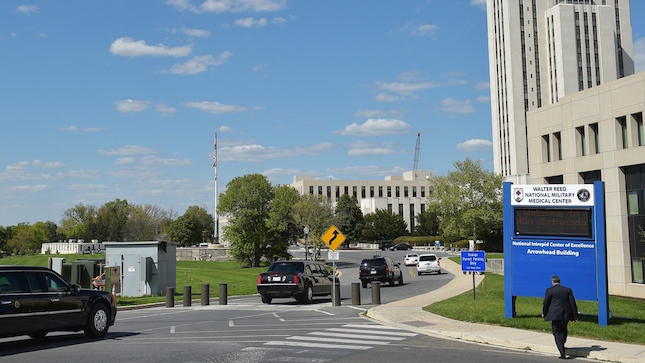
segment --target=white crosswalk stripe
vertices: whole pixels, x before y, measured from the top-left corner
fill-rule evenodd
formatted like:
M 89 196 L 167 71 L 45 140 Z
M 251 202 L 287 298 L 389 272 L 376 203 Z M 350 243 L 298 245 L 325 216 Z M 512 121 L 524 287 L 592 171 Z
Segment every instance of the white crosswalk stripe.
M 417 335 L 418 334 L 402 331 L 401 329 L 393 328 L 381 325 L 371 324 L 362 325 L 358 324 L 347 324 L 337 328 L 329 328 L 322 331 L 317 331 L 311 332 L 303 336 L 290 336 L 281 341 L 270 341 L 265 343 L 266 346 L 279 346 L 329 349 L 366 350 L 378 346 L 388 345 L 394 342 L 398 342 Z

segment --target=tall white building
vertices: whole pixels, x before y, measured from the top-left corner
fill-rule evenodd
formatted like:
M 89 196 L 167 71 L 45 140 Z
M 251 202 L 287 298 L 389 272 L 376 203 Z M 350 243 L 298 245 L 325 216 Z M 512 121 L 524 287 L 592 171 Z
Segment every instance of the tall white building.
M 527 112 L 558 102 L 560 98 L 633 74 L 634 70 L 633 46 L 629 0 L 487 0 L 489 59 L 494 159 L 494 170 L 513 182 L 527 182 L 530 169 L 527 133 Z

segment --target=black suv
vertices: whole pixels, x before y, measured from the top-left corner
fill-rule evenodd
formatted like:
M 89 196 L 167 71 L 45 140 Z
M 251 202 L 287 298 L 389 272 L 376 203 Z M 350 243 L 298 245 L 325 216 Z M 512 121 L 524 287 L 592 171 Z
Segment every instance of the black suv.
M 391 257 L 380 257 L 376 256 L 372 258 L 362 260 L 360 267 L 359 276 L 363 288 L 366 288 L 368 282 L 370 283 L 374 281 L 387 282 L 391 285 L 394 285 L 395 281 L 398 281 L 399 285 L 403 285 L 403 279 L 402 272 L 400 268 L 400 263 L 396 262 Z
M 301 302 L 311 302 L 314 296 L 318 296 L 331 295 L 334 278 L 332 273 L 328 271 L 327 267 L 324 263 L 316 261 L 276 261 L 271 264 L 266 272 L 259 275 L 257 285 L 257 290 L 261 297 L 263 303 L 270 304 L 273 298 L 294 298 Z M 339 283 L 338 277 L 334 280 Z
M 102 291 L 87 289 L 82 289 L 77 285 L 72 285 L 56 272 L 50 269 L 42 267 L 8 266 L 0 266 L 0 338 L 26 335 L 37 339 L 44 338 L 47 333 L 55 331 L 78 331 L 83 330 L 88 337 L 104 337 L 107 333 L 110 326 L 114 324 L 116 315 L 115 301 L 112 294 Z

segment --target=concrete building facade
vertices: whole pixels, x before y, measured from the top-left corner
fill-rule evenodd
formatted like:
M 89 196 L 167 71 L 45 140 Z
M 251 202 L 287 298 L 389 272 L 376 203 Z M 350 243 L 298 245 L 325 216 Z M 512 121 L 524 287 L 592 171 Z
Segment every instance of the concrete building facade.
M 527 134 L 526 112 L 559 102 L 562 97 L 606 83 L 634 73 L 633 47 L 629 0 L 487 0 L 488 37 L 494 160 L 494 170 L 514 182 L 526 182 L 530 169 Z
M 528 184 L 573 184 L 592 183 L 598 179 L 605 183 L 608 284 L 609 294 L 645 298 L 645 133 L 642 116 L 645 112 L 645 73 L 640 73 L 561 98 L 558 103 L 528 112 L 528 147 L 531 173 Z
M 373 180 L 348 180 L 326 179 L 314 179 L 310 176 L 295 176 L 294 181 L 291 185 L 302 195 L 308 194 L 330 198 L 334 209 L 341 195 L 345 194 L 356 197 L 363 214 L 373 213 L 378 209 L 386 209 L 393 213 L 401 215 L 408 224 L 408 231 L 412 231 L 416 223 L 416 216 L 425 211 L 426 201 L 429 191 L 428 179 L 432 176 L 432 171 L 409 171 L 400 176 L 386 176 L 383 181 Z

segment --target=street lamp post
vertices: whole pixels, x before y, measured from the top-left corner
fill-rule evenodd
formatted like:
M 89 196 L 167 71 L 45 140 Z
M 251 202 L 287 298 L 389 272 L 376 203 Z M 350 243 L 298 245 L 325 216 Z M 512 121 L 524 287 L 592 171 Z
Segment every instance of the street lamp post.
M 305 237 L 305 260 L 308 260 L 308 236 L 309 230 L 307 226 L 305 226 L 303 230 Z

